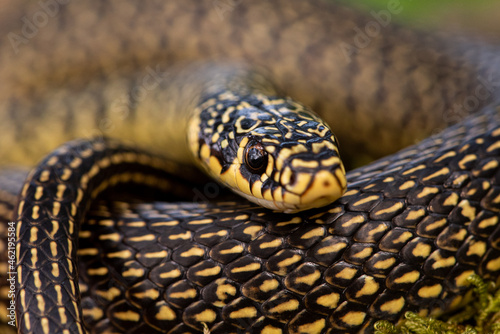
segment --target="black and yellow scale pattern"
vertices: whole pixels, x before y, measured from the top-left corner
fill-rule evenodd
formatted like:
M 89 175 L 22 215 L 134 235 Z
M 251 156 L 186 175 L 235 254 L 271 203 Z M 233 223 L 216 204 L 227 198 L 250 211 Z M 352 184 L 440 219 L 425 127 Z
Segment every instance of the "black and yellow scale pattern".
M 73 142 L 50 154 L 31 174 L 24 188 L 20 183 L 24 176 L 0 175 L 0 215 L 2 222 L 17 221 L 18 291 L 16 298 L 18 328 L 21 333 L 123 333 L 188 332 L 316 333 L 369 332 L 377 319 L 397 320 L 408 309 L 424 314 L 446 310 L 467 302 L 470 290 L 465 279 L 474 272 L 487 280 L 498 281 L 500 267 L 499 206 L 500 118 L 494 85 L 499 76 L 497 50 L 477 42 L 427 34 L 389 23 L 365 47 L 357 48 L 358 30 L 372 25 L 374 16 L 361 14 L 329 2 L 293 0 L 253 1 L 131 1 L 109 2 L 90 0 L 59 3 L 58 11 L 32 39 L 0 39 L 0 141 L 0 163 L 29 163 L 68 139 L 96 134 L 143 141 L 138 143 L 159 151 L 173 123 L 175 131 L 183 127 L 173 111 L 158 106 L 189 89 L 200 90 L 189 78 L 175 90 L 163 65 L 219 59 L 248 62 L 292 97 L 313 108 L 335 131 L 351 166 L 360 153 L 379 158 L 477 111 L 476 115 L 408 149 L 348 173 L 347 193 L 328 207 L 291 215 L 276 213 L 234 198 L 229 202 L 193 203 L 193 186 L 188 179 L 197 174 L 188 167 L 175 165 L 143 152 L 109 141 Z M 41 14 L 41 2 L 9 1 L 0 13 L 0 34 L 22 37 L 22 18 Z M 110 202 L 115 196 L 107 190 L 129 191 L 133 201 Z M 167 151 L 187 151 L 181 142 L 168 145 Z M 190 203 L 145 202 L 148 195 L 155 200 L 184 200 Z M 204 158 L 211 139 L 200 144 L 200 156 Z M 156 197 L 156 189 L 173 195 L 169 198 Z M 1 275 L 8 271 L 5 259 L 0 260 Z M 0 315 L 5 319 L 6 304 L 0 304 Z M 0 233 L 6 232 L 7 225 L 0 224 Z M 316 126 L 319 135 L 329 133 Z M 95 199 L 100 193 L 107 202 Z M 145 186 L 138 191 L 131 184 Z M 278 179 L 291 177 L 282 172 Z
M 207 328 L 213 333 L 235 333 L 247 331 L 254 333 L 333 333 L 370 331 L 376 319 L 397 320 L 407 309 L 425 314 L 455 307 L 467 302 L 470 288 L 465 280 L 475 272 L 487 280 L 498 280 L 500 269 L 499 223 L 500 197 L 500 114 L 495 104 L 471 118 L 395 155 L 348 173 L 348 190 L 340 200 L 324 208 L 290 215 L 255 207 L 247 202 L 193 203 L 178 204 L 161 202 L 136 204 L 99 202 L 94 205 L 81 228 L 76 223 L 85 212 L 88 200 L 110 186 L 125 182 L 135 182 L 165 189 L 180 189 L 165 178 L 172 169 L 155 158 L 113 143 L 80 141 L 68 144 L 50 156 L 41 164 L 23 189 L 18 211 L 18 244 L 20 292 L 16 298 L 20 331 L 24 333 L 83 333 L 86 325 L 92 333 L 198 333 Z M 78 252 L 80 271 L 74 260 Z

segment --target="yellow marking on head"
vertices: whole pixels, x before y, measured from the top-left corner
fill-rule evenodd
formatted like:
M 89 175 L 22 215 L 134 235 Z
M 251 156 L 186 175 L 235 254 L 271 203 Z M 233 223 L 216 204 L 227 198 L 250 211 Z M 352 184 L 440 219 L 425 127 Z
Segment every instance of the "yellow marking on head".
M 291 165 L 295 168 L 312 168 L 312 169 L 320 167 L 318 161 L 312 160 L 308 161 L 296 158 L 297 159 L 293 159 Z
M 420 277 L 420 272 L 416 270 L 414 270 L 406 273 L 394 279 L 394 283 L 399 284 L 408 284 L 415 283 Z
M 434 284 L 436 285 L 429 286 L 425 286 L 419 289 L 418 292 L 418 296 L 422 298 L 436 298 L 441 294 L 442 290 L 442 286 L 439 284 Z
M 337 175 L 342 172 L 338 169 L 335 173 L 335 176 L 325 170 L 321 170 L 315 174 L 309 187 L 301 197 L 301 202 L 305 209 L 306 208 L 320 207 L 330 203 L 335 200 L 341 197 L 345 190 L 346 183 L 345 179 L 345 175 Z M 287 189 L 294 192 L 295 187 Z M 302 177 L 304 175 L 299 175 L 298 182 Z M 342 183 L 340 184 L 336 181 L 338 180 Z
M 283 195 L 283 200 L 287 203 L 294 205 L 297 205 L 301 203 L 301 197 L 288 191 L 285 191 Z M 290 211 L 289 213 L 291 213 Z
M 202 144 L 202 145 L 199 152 L 201 159 L 205 160 L 206 162 L 210 157 L 211 155 L 209 146 L 205 144 Z

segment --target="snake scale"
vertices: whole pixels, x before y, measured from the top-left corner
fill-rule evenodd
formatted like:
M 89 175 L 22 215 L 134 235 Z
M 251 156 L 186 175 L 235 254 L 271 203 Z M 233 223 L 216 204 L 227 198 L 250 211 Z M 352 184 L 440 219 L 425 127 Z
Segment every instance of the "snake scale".
M 457 38 L 431 35 L 383 22 L 388 12 L 366 15 L 323 1 L 226 1 L 140 2 L 9 2 L 0 16 L 0 31 L 9 37 L 0 41 L 2 91 L 0 95 L 1 162 L 31 164 L 45 154 L 49 155 L 27 176 L 15 168 L 0 175 L 2 230 L 9 232 L 8 221 L 16 221 L 18 292 L 16 296 L 18 331 L 24 333 L 156 333 L 198 333 L 207 328 L 213 333 L 315 333 L 370 332 L 376 319 L 398 320 L 404 312 L 437 313 L 463 305 L 471 296 L 466 279 L 473 273 L 497 282 L 500 265 L 498 214 L 500 207 L 500 115 L 495 101 L 498 72 L 496 48 Z M 191 106 L 187 92 L 200 90 L 192 80 L 203 75 L 197 71 L 187 73 L 170 64 L 206 61 L 249 64 L 287 95 L 313 108 L 330 126 L 342 145 L 342 156 L 349 167 L 356 163 L 355 152 L 378 158 L 433 133 L 437 133 L 415 145 L 347 173 L 347 191 L 338 201 L 321 208 L 290 214 L 268 210 L 227 194 L 207 200 L 207 186 L 201 192 L 195 187 L 202 178 L 190 167 L 163 160 L 159 154 L 182 161 L 183 143 L 165 144 L 178 125 L 173 111 Z M 380 30 L 362 45 L 358 28 L 369 29 L 376 22 Z M 146 202 L 146 198 L 163 199 L 154 189 L 170 195 L 168 199 L 182 202 Z M 106 139 L 103 135 L 137 143 L 141 148 Z M 68 139 L 98 137 L 78 140 L 54 149 Z M 456 125 L 437 131 L 458 120 Z

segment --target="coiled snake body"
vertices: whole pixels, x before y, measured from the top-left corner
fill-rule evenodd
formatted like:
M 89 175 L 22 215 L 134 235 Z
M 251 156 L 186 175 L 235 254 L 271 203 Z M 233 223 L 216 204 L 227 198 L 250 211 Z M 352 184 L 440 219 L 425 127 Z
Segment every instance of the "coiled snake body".
M 241 199 L 189 203 L 137 202 L 137 193 L 146 196 L 153 189 L 193 201 L 192 169 L 103 137 L 69 142 L 47 156 L 29 175 L 24 186 L 8 184 L 9 175 L 1 177 L 3 219 L 16 221 L 17 292 L 15 300 L 19 332 L 28 333 L 132 332 L 137 333 L 170 332 L 255 332 L 326 333 L 370 331 L 376 319 L 398 320 L 407 309 L 425 313 L 451 309 L 467 302 L 470 289 L 465 279 L 474 273 L 493 281 L 498 280 L 500 250 L 498 243 L 500 124 L 494 89 L 483 83 L 496 81 L 495 50 L 458 40 L 445 40 L 391 25 L 367 47 L 353 49 L 356 28 L 370 19 L 324 2 L 242 2 L 222 11 L 219 3 L 147 2 L 136 8 L 134 4 L 100 4 L 97 13 L 83 11 L 81 2 L 57 6 L 58 14 L 31 39 L 13 34 L 0 50 L 11 66 L 0 66 L 0 74 L 7 84 L 1 93 L 2 161 L 18 163 L 67 139 L 98 133 L 122 139 L 137 139 L 142 146 L 163 143 L 179 128 L 190 128 L 199 133 L 213 133 L 208 139 L 186 138 L 168 146 L 166 155 L 186 164 L 185 149 L 189 142 L 211 171 L 228 172 L 225 185 L 243 187 L 262 197 L 255 202 L 283 211 L 311 210 L 290 214 L 263 209 Z M 318 209 L 339 196 L 346 187 L 335 141 L 327 125 L 291 100 L 275 97 L 276 89 L 253 73 L 268 73 L 271 82 L 312 107 L 329 123 L 349 150 L 368 149 L 375 157 L 460 115 L 477 110 L 472 116 L 418 144 L 347 174 L 347 192 L 336 202 Z M 203 70 L 163 69 L 161 61 L 196 60 L 202 56 L 212 60 L 221 57 L 229 68 L 243 60 L 252 65 L 252 80 L 214 79 L 226 70 Z M 273 130 L 294 142 L 293 146 L 263 135 L 271 144 L 267 147 L 256 133 L 229 153 L 214 153 L 218 147 L 229 147 L 228 118 L 240 132 Z M 297 111 L 281 119 L 249 120 L 252 110 L 233 118 L 232 110 L 247 110 L 252 103 L 273 114 L 285 108 Z M 198 104 L 216 118 L 188 122 L 183 112 Z M 123 202 L 123 193 L 133 184 L 142 186 L 131 195 L 136 201 Z M 18 31 L 12 19 L 0 25 L 2 31 Z M 64 33 L 54 48 L 45 44 L 62 29 Z M 372 142 L 362 144 L 360 134 L 372 135 Z M 30 75 L 26 76 L 18 64 L 29 64 Z M 283 158 L 283 152 L 300 157 L 290 162 Z M 155 66 L 136 72 L 143 64 L 157 61 Z M 311 158 L 302 150 L 304 146 L 318 154 Z M 180 35 L 189 26 L 194 39 Z M 279 183 L 268 187 L 261 175 Z M 342 139 L 355 128 L 355 140 Z M 287 130 L 297 123 L 302 135 Z M 117 197 L 121 200 L 111 203 L 96 200 Z M 157 27 L 154 34 L 147 29 L 153 21 Z M 76 50 L 67 55 L 56 47 Z M 135 22 L 134 30 L 120 20 Z M 121 36 L 128 35 L 124 42 L 113 44 Z M 368 109 L 372 122 L 364 122 Z M 310 189 L 321 189 L 313 196 Z

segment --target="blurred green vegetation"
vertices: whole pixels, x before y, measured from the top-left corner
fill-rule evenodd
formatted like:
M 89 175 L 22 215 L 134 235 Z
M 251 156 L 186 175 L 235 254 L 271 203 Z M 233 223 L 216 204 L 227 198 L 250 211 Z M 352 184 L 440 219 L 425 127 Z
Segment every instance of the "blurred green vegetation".
M 344 2 L 353 4 L 357 6 L 364 6 L 365 8 L 378 9 L 386 8 L 390 2 L 399 2 L 402 7 L 404 8 L 401 14 L 401 18 L 413 20 L 416 20 L 420 17 L 429 15 L 434 16 L 434 13 L 441 13 L 444 11 L 464 11 L 481 12 L 495 2 L 494 0 L 477 0 L 473 1 L 467 0 L 442 0 L 440 1 L 432 0 L 356 0 L 354 1 L 344 1 Z
M 395 18 L 396 21 L 402 22 L 425 28 L 430 28 L 437 27 L 464 31 L 489 36 L 500 37 L 500 22 L 499 18 L 500 8 L 500 1 L 492 0 L 478 0 L 474 1 L 466 0 L 367 0 L 340 0 L 340 1 L 365 11 L 386 9 L 390 3 L 399 3 L 403 10 Z

